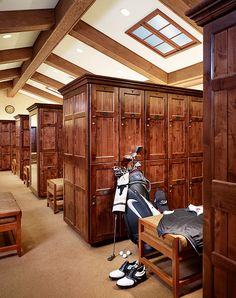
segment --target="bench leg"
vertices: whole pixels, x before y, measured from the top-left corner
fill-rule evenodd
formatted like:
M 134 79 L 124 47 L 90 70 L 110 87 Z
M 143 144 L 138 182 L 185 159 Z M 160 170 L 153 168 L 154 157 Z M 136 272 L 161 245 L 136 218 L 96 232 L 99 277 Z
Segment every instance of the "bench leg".
M 177 237 L 174 241 L 172 249 L 173 254 L 172 255 L 172 270 L 173 292 L 173 296 L 174 298 L 178 298 L 179 296 L 179 277 L 180 279 L 179 272 L 179 241 Z

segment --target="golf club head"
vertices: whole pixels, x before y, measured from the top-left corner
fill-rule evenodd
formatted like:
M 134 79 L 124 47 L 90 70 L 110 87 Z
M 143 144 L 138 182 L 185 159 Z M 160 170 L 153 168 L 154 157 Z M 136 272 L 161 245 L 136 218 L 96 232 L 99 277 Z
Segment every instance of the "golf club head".
M 107 258 L 108 261 L 112 261 L 115 257 L 115 254 L 112 255 Z

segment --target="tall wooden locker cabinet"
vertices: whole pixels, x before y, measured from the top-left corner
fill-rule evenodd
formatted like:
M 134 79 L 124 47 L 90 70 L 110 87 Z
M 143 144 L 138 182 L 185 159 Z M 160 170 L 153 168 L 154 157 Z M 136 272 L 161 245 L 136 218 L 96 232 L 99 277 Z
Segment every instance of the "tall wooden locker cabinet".
M 116 182 L 113 172 L 113 166 L 121 164 L 124 155 L 131 153 L 139 144 L 144 148 L 138 158 L 142 164 L 142 168 L 152 184 L 151 195 L 152 199 L 158 186 L 168 192 L 168 198 L 171 208 L 184 207 L 189 203 L 188 195 L 189 191 L 188 169 L 190 156 L 188 152 L 188 147 L 191 142 L 203 144 L 201 140 L 189 140 L 189 106 L 192 98 L 201 101 L 202 92 L 198 91 L 144 83 L 92 75 L 87 75 L 72 82 L 60 90 L 64 97 L 64 106 L 63 104 L 65 141 L 64 158 L 64 219 L 90 243 L 94 244 L 113 237 L 113 222 L 112 207 Z M 117 236 L 123 236 L 125 232 L 121 216 L 118 221 Z M 192 175 L 192 183 L 199 180 L 194 180 L 197 174 L 195 170 Z M 194 192 L 196 198 L 201 202 L 201 198 L 197 197 L 200 192 Z M 195 189 L 200 186 L 196 183 Z
M 15 123 L 16 139 L 16 172 L 19 177 L 23 180 L 23 172 L 24 166 L 29 165 L 30 157 L 30 141 L 29 120 L 29 115 L 25 115 L 19 114 L 14 117 L 16 119 Z
M 0 170 L 10 170 L 11 168 L 12 159 L 16 157 L 15 140 L 15 121 L 13 120 L 0 120 Z
M 220 1 L 205 1 L 200 4 L 187 13 L 199 25 L 204 26 L 204 199 L 203 203 L 204 207 L 204 241 L 203 268 L 204 272 L 203 289 L 203 297 L 231 298 L 236 297 L 236 235 L 235 231 L 236 219 L 236 83 L 236 1 Z M 197 157 L 194 163 L 198 164 Z
M 59 178 L 63 176 L 62 130 L 62 105 L 52 104 L 46 104 L 36 103 L 26 109 L 29 111 L 30 142 L 30 188 L 35 195 L 39 197 L 45 197 L 47 189 L 47 179 Z

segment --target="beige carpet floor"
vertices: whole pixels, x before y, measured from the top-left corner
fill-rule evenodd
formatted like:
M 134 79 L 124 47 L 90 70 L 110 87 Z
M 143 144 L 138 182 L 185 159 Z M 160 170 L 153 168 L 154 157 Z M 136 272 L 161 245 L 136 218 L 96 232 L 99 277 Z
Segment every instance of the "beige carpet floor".
M 23 213 L 22 218 L 22 240 L 23 254 L 20 258 L 15 253 L 0 254 L 0 298 L 114 298 L 118 297 L 127 298 L 172 298 L 172 293 L 170 288 L 160 281 L 155 275 L 148 273 L 148 279 L 134 288 L 122 290 L 117 287 L 114 281 L 109 280 L 108 275 L 110 271 L 119 267 L 124 261 L 121 256 L 116 256 L 114 260 L 110 262 L 106 259 L 112 252 L 112 244 L 96 248 L 89 245 L 63 221 L 63 212 L 54 215 L 52 209 L 46 207 L 46 200 L 36 198 L 18 177 L 7 171 L 8 172 L 0 172 L 0 192 L 8 191 L 12 192 L 21 208 Z M 127 240 L 116 243 L 116 255 L 121 250 L 131 250 L 133 254 L 129 257 L 129 261 L 137 260 L 137 248 L 130 240 Z M 199 289 L 182 297 L 187 298 L 198 298 L 202 297 L 202 289 Z

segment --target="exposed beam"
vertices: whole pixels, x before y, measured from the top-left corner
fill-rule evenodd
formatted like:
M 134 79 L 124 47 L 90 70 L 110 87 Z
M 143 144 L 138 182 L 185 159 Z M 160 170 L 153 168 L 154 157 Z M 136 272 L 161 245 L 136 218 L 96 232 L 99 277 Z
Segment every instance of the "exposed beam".
M 13 69 L 0 70 L 0 81 L 3 80 L 11 80 L 15 78 L 20 76 L 21 70 L 20 68 L 11 68 Z
M 60 82 L 49 77 L 37 72 L 36 72 L 32 75 L 31 79 L 37 82 L 53 88 L 58 89 L 62 88 L 64 85 L 64 84 Z
M 201 0 L 195 0 L 191 1 L 187 0 L 180 0 L 176 1 L 170 0 L 158 0 L 162 3 L 175 13 L 181 18 L 183 19 L 198 31 L 201 33 L 203 33 L 203 28 L 198 26 L 194 21 L 188 18 L 185 14 L 185 12 L 191 8 L 194 4 L 198 4 Z
M 78 39 L 106 55 L 114 59 L 130 68 L 148 78 L 153 82 L 158 83 L 167 83 L 167 73 L 127 48 L 109 37 L 86 23 L 80 20 L 75 26 L 70 33 L 71 36 Z
M 5 82 L 0 82 L 0 90 L 4 90 L 9 88 L 13 88 L 12 87 L 13 82 L 11 81 L 7 81 Z
M 36 95 L 41 97 L 45 99 L 51 100 L 58 103 L 63 104 L 63 99 L 59 98 L 60 97 L 55 96 L 52 94 L 37 88 L 28 84 L 25 84 L 24 87 L 20 88 L 23 90 Z
M 56 55 L 52 53 L 47 59 L 45 62 L 45 64 L 46 64 L 64 72 L 69 73 L 67 74 L 77 77 L 83 76 L 82 75 L 90 73 L 84 69 Z
M 12 89 L 9 93 L 9 96 L 13 96 L 23 87 L 26 82 L 33 74 L 37 69 L 46 59 L 53 50 L 57 45 L 63 38 L 74 26 L 86 11 L 96 0 L 60 0 L 57 5 L 55 9 L 55 15 L 56 23 L 52 30 L 41 32 L 35 43 L 33 47 L 33 56 L 30 62 L 25 62 L 22 68 L 22 73 L 21 77 L 14 80 Z
M 0 64 L 5 64 L 9 63 L 26 61 L 32 57 L 32 49 L 31 47 L 28 47 L 24 48 L 18 48 L 14 49 L 2 50 L 0 52 Z
M 55 22 L 54 13 L 54 9 L 40 9 L 38 10 L 34 10 L 2 11 L 0 13 L 0 33 L 18 32 L 31 31 L 42 31 L 49 30 L 53 26 Z
M 185 87 L 193 86 L 199 84 L 200 80 L 202 84 L 203 78 L 203 63 L 201 62 L 199 63 L 198 63 L 170 73 L 168 75 L 168 83 L 169 85 L 178 86 L 187 86 Z

